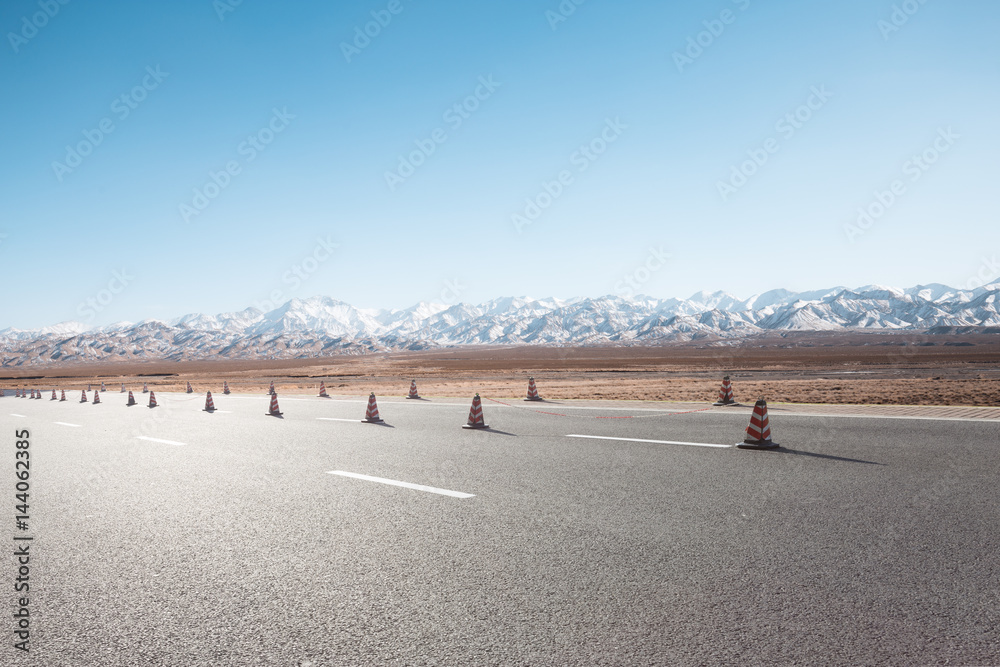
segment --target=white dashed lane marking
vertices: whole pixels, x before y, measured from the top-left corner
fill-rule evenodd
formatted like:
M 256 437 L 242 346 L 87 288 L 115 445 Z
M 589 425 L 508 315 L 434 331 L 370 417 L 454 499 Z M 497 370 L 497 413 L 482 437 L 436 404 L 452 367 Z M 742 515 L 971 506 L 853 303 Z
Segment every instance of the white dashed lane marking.
M 621 441 L 647 443 L 705 447 L 708 448 L 731 448 L 733 445 L 700 443 L 679 441 L 670 441 L 616 437 L 572 434 L 565 437 L 577 438 L 598 439 L 602 440 Z
M 186 446 L 186 444 L 184 443 L 162 439 L 143 436 L 138 436 L 137 439 L 152 442 L 170 445 L 177 446 Z
M 422 485 L 376 477 L 355 473 L 340 471 L 329 471 L 328 474 L 335 475 L 400 487 L 463 499 L 474 497 L 474 494 L 465 493 Z

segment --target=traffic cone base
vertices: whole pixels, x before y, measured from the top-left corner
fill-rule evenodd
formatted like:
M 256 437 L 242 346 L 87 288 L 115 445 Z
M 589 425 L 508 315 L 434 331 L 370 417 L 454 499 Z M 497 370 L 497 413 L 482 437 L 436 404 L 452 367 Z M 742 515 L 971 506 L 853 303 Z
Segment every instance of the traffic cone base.
M 751 442 L 744 441 L 743 443 L 737 443 L 736 447 L 744 449 L 775 449 L 780 447 L 780 445 L 769 440 L 765 441 Z

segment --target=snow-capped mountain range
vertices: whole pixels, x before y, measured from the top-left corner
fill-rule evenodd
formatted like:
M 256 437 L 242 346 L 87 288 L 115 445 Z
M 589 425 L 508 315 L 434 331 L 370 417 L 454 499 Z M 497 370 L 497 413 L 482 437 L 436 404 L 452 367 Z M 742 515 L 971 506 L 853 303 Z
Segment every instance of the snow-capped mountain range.
M 404 310 L 363 310 L 328 297 L 293 299 L 267 313 L 254 308 L 216 315 L 190 314 L 170 321 L 146 320 L 135 324 L 124 322 L 93 329 L 72 321 L 37 330 L 0 329 L 0 362 L 5 366 L 108 360 L 285 359 L 457 345 L 510 344 L 571 345 L 655 344 L 672 341 L 729 339 L 775 331 L 892 331 L 963 327 L 1000 327 L 1000 281 L 967 291 L 933 283 L 906 289 L 870 285 L 851 290 L 842 287 L 806 292 L 774 290 L 742 300 L 726 292 L 699 292 L 686 299 L 625 298 L 616 296 L 565 299 L 500 298 L 478 305 L 421 303 Z

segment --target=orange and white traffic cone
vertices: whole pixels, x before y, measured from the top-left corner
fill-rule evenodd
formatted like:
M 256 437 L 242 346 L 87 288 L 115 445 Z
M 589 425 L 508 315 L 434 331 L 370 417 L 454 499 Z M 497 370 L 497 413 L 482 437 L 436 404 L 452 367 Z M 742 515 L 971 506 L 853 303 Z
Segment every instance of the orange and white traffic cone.
M 468 419 L 468 423 L 461 428 L 467 429 L 485 429 L 489 427 L 484 421 L 483 410 L 479 394 L 476 394 L 473 399 Z
M 154 391 L 149 391 L 149 401 L 148 408 L 154 408 L 158 405 L 156 400 Z
M 365 417 L 362 421 L 366 423 L 379 423 L 383 422 L 379 415 L 375 394 L 372 392 L 370 395 Z
M 52 390 L 51 398 L 50 400 L 54 401 L 58 400 L 56 388 Z
M 225 395 L 229 395 L 231 392 L 227 381 L 224 381 L 224 390 L 223 390 Z
M 274 395 L 275 393 L 274 382 L 272 381 L 271 380 L 268 392 L 269 395 Z
M 87 393 L 86 395 L 86 390 L 82 390 L 81 401 L 79 402 L 84 403 L 88 402 Z
M 408 399 L 419 399 L 420 397 L 418 394 L 418 392 L 415 380 L 411 380 L 410 388 L 407 396 L 405 397 Z
M 214 402 L 210 390 L 206 396 L 206 401 L 205 408 L 202 410 L 211 413 L 215 411 Z
M 134 398 L 133 392 L 130 390 L 128 392 L 128 397 L 127 406 L 131 407 L 132 406 L 136 405 L 136 402 Z
M 107 391 L 106 390 L 104 381 L 103 383 L 102 381 L 100 391 L 103 392 Z
M 193 390 L 191 385 L 190 382 L 187 382 L 186 393 L 193 393 Z
M 325 382 L 321 380 L 321 383 L 318 396 L 321 397 L 330 397 L 325 386 Z
M 770 449 L 780 447 L 771 440 L 771 432 L 769 424 L 766 402 L 762 399 L 756 402 L 754 408 L 749 425 L 746 430 L 746 436 L 743 443 L 738 443 L 737 447 L 743 448 L 760 449 Z
M 144 383 L 142 393 L 147 393 L 149 392 L 147 383 Z
M 713 404 L 715 406 L 736 405 L 736 403 L 732 386 L 729 375 L 723 377 L 723 381 L 719 393 L 717 402 Z
M 271 394 L 270 406 L 269 410 L 268 415 L 275 416 L 282 416 L 278 403 L 278 398 L 276 393 Z
M 536 386 L 535 381 L 533 377 L 529 377 L 529 380 L 526 398 L 523 400 L 530 401 L 540 401 L 544 400 L 539 396 Z
M 93 404 L 98 404 L 101 402 L 100 397 L 100 392 L 95 390 L 94 395 Z
M 35 399 L 35 391 L 36 390 L 32 389 L 30 391 L 30 399 Z
M 119 393 L 126 393 L 126 388 L 124 383 L 122 383 L 121 386 L 121 392 Z
M 60 402 L 68 400 L 66 398 L 65 390 L 61 390 L 61 393 Z

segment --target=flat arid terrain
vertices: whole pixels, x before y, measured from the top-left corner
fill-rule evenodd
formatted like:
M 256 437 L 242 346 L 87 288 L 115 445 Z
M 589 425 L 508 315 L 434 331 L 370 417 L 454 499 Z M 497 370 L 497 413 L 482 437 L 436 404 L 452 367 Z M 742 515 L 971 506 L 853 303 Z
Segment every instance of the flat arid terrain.
M 529 375 L 534 377 L 544 398 L 670 401 L 711 401 L 716 397 L 722 376 L 731 375 L 737 399 L 744 402 L 764 398 L 772 402 L 858 404 L 1000 406 L 1000 334 L 853 334 L 793 333 L 733 343 L 693 343 L 637 347 L 460 347 L 418 352 L 375 353 L 368 355 L 273 361 L 134 362 L 5 368 L 0 371 L 0 388 L 25 387 L 79 389 L 90 383 L 106 382 L 108 390 L 117 390 L 123 382 L 130 388 L 140 388 L 144 382 L 157 391 L 180 391 L 190 382 L 196 391 L 220 391 L 225 379 L 234 391 L 264 392 L 272 379 L 279 394 L 314 394 L 323 380 L 332 395 L 404 395 L 414 378 L 422 395 L 468 397 L 477 391 L 485 397 L 500 398 L 524 396 Z

